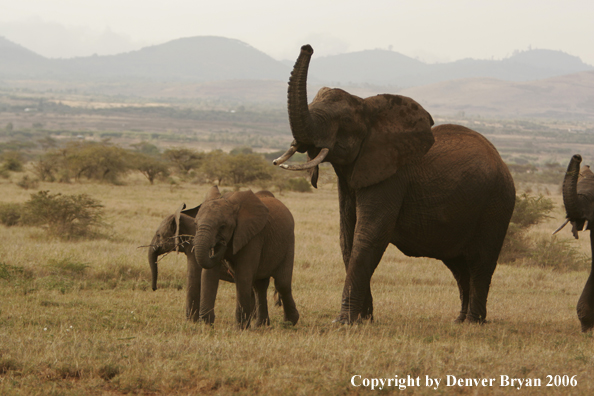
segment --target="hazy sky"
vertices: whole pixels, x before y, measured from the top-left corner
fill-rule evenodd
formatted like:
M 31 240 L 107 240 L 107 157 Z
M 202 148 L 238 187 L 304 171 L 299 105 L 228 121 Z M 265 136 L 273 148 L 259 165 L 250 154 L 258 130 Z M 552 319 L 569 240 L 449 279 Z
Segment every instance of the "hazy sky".
M 452 61 L 463 58 L 487 59 L 508 57 L 516 50 L 532 48 L 560 50 L 579 57 L 588 64 L 594 65 L 594 1 L 590 0 L 339 0 L 303 0 L 297 1 L 265 0 L 0 0 L 0 35 L 47 57 L 64 57 L 112 54 L 128 51 L 182 37 L 213 35 L 239 39 L 277 59 L 295 59 L 302 44 L 310 43 L 318 56 L 378 48 L 389 49 L 430 62 Z

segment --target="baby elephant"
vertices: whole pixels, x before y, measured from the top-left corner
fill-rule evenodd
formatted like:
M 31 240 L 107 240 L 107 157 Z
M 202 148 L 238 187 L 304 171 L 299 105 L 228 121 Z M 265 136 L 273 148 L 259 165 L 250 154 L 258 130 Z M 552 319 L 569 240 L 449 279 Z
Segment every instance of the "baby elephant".
M 154 235 L 148 250 L 148 259 L 152 274 L 152 289 L 157 290 L 158 269 L 157 264 L 159 256 L 174 251 L 183 251 L 187 258 L 188 271 L 194 274 L 188 282 L 188 295 L 186 313 L 189 319 L 198 320 L 198 314 L 194 309 L 199 307 L 202 298 L 206 306 L 213 305 L 219 279 L 229 282 L 234 282 L 233 274 L 227 264 L 210 270 L 197 270 L 198 266 L 195 261 L 191 241 L 196 232 L 196 228 L 194 219 L 200 207 L 186 209 L 183 203 L 174 214 L 168 216 L 162 221 Z M 214 321 L 214 314 L 210 311 L 209 322 Z
M 216 268 L 224 258 L 234 272 L 237 296 L 236 311 L 236 320 L 242 329 L 249 326 L 254 306 L 251 296 L 252 287 L 256 295 L 257 314 L 256 325 L 270 324 L 269 320 L 266 295 L 270 277 L 274 278 L 275 286 L 284 307 L 284 319 L 296 325 L 299 317 L 291 291 L 294 251 L 294 221 L 292 215 L 285 205 L 275 198 L 273 194 L 267 191 L 261 191 L 255 194 L 251 190 L 227 193 L 223 197 L 216 186 L 210 189 L 195 219 L 196 233 L 193 242 L 193 251 L 197 263 L 204 269 Z M 207 312 L 213 307 L 204 306 L 215 299 L 201 302 L 200 312 Z

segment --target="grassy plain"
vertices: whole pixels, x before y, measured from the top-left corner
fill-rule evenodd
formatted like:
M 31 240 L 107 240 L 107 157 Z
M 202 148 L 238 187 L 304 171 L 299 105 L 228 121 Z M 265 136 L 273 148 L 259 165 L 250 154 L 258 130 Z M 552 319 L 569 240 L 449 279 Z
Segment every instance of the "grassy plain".
M 160 262 L 159 290 L 152 292 L 145 248 L 161 220 L 183 202 L 189 205 L 200 204 L 209 186 L 150 184 L 139 178 L 131 178 L 122 186 L 81 183 L 71 184 L 41 183 L 38 189 L 67 194 L 86 193 L 104 203 L 110 230 L 106 239 L 72 242 L 48 239 L 42 229 L 0 226 L 0 395 L 165 394 L 225 395 L 234 394 L 330 395 L 367 394 L 371 387 L 351 386 L 352 376 L 358 386 L 365 378 L 419 377 L 419 386 L 406 387 L 406 394 L 558 394 L 589 395 L 594 393 L 594 340 L 591 333 L 581 334 L 575 306 L 588 275 L 587 269 L 565 273 L 534 267 L 499 265 L 492 281 L 487 325 L 452 324 L 459 309 L 458 291 L 452 275 L 440 261 L 408 258 L 390 246 L 372 280 L 376 322 L 345 327 L 331 322 L 339 312 L 344 273 L 338 242 L 338 204 L 336 186 L 327 183 L 311 194 L 285 193 L 278 197 L 291 209 L 296 221 L 296 263 L 294 273 L 294 296 L 302 318 L 295 327 L 282 322 L 282 310 L 272 306 L 272 291 L 269 295 L 271 326 L 240 331 L 234 324 L 235 293 L 233 284 L 221 283 L 216 308 L 217 320 L 213 327 L 184 320 L 185 256 L 170 254 Z M 33 191 L 25 191 L 8 180 L 0 179 L 1 202 L 24 202 Z M 446 386 L 448 375 L 458 378 L 496 378 L 492 386 Z M 535 235 L 550 235 L 564 215 L 559 204 L 552 219 L 530 231 Z M 541 387 L 501 386 L 501 377 L 541 379 Z M 565 376 L 577 380 L 577 386 L 547 386 L 550 377 Z M 584 254 L 590 254 L 586 233 L 577 244 Z M 438 388 L 426 386 L 426 376 L 442 380 Z M 398 390 L 393 384 L 382 391 Z M 561 237 L 571 236 L 566 229 Z M 558 205 L 560 196 L 552 195 Z

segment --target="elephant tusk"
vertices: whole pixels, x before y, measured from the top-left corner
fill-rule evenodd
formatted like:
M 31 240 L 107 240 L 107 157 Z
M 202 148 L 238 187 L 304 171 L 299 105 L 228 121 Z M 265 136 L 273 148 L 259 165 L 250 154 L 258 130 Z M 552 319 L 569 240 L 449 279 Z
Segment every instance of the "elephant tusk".
M 584 224 L 583 229 L 584 231 L 588 229 L 588 220 L 586 220 Z
M 554 235 L 560 231 L 568 224 L 570 220 L 568 218 L 564 223 L 553 232 L 552 235 Z
M 287 164 L 280 165 L 283 169 L 299 171 L 297 170 L 305 170 L 313 168 L 321 163 L 325 159 L 329 152 L 329 148 L 323 148 L 317 156 L 313 160 L 308 162 L 304 164 L 296 165 L 285 165 Z
M 279 165 L 283 163 L 293 156 L 297 151 L 297 149 L 298 149 L 296 145 L 291 145 L 289 149 L 280 157 L 274 160 L 273 161 L 273 165 Z

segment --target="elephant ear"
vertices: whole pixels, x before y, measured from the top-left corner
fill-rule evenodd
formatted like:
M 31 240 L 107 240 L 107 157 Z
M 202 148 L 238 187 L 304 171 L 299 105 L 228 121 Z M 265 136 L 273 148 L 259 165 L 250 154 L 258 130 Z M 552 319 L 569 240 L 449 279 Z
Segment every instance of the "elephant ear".
M 430 114 L 416 102 L 408 97 L 386 94 L 364 99 L 368 110 L 369 134 L 363 142 L 354 166 L 351 178 L 351 187 L 356 188 L 366 187 L 380 182 L 392 176 L 400 167 L 419 159 L 428 152 L 434 142 L 434 138 L 431 128 L 434 122 Z
M 578 195 L 583 195 L 587 197 L 590 201 L 594 201 L 594 172 L 591 171 L 590 167 L 587 165 L 582 168 L 582 169 L 579 175 L 577 186 L 577 191 Z
M 235 254 L 241 249 L 256 235 L 263 230 L 266 225 L 268 220 L 269 210 L 267 206 L 250 190 L 237 192 L 228 198 L 228 201 L 238 206 L 236 227 L 233 236 L 233 254 Z
M 180 241 L 179 237 L 180 221 L 181 214 L 183 210 L 184 210 L 186 206 L 183 202 L 178 209 L 176 211 L 174 217 L 176 226 L 174 239 L 176 247 L 176 253 L 179 253 L 179 249 Z
M 222 195 L 221 194 L 217 186 L 215 185 L 216 186 L 212 186 L 207 193 L 204 201 L 206 202 L 207 201 L 216 199 L 221 198 Z
M 195 218 L 201 206 L 202 205 L 199 205 L 193 208 L 190 208 L 182 210 L 181 213 L 193 218 Z

